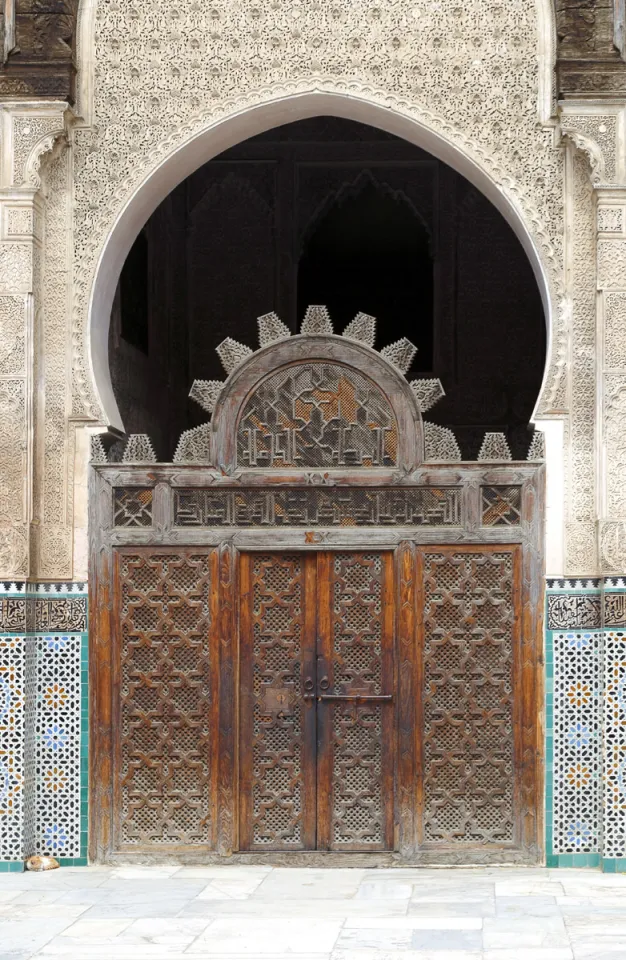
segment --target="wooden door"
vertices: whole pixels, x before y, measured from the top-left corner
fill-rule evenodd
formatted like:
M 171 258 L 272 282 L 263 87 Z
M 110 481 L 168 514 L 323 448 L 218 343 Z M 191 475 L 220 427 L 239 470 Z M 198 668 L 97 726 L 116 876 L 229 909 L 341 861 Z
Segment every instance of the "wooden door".
M 114 642 L 113 679 L 115 694 L 112 705 L 113 757 L 114 842 L 116 851 L 151 854 L 195 852 L 213 849 L 216 817 L 216 737 L 217 718 L 215 633 L 212 627 L 216 620 L 216 551 L 203 547 L 137 547 L 119 549 L 115 554 L 114 605 L 118 615 Z
M 271 553 L 241 555 L 240 672 L 240 849 L 245 850 L 315 850 L 380 851 L 393 847 L 394 714 L 393 697 L 393 598 L 392 557 L 389 552 L 345 552 L 339 553 Z

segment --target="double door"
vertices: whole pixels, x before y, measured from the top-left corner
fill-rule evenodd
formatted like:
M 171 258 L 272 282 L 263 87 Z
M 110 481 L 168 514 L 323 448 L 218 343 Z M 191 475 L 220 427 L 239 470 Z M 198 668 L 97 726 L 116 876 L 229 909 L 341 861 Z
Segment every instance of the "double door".
M 394 635 L 393 560 L 391 552 L 348 552 L 250 553 L 241 556 L 240 585 L 239 849 L 261 851 L 317 850 L 378 851 L 394 848 Z

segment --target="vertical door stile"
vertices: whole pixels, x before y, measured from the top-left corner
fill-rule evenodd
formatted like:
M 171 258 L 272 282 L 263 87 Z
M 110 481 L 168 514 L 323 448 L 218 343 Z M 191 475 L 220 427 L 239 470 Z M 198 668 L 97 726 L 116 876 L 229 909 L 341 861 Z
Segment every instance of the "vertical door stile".
M 396 714 L 395 705 L 393 701 L 381 704 L 382 741 L 381 772 L 381 795 L 382 809 L 381 813 L 383 833 L 382 842 L 386 849 L 394 849 L 394 818 L 395 742 Z M 393 556 L 391 552 L 382 553 L 383 569 L 382 595 L 381 678 L 381 694 L 395 698 L 395 672 L 394 668 L 395 650 L 395 618 Z
M 397 630 L 397 666 L 394 679 L 397 692 L 394 715 L 397 719 L 397 781 L 396 798 L 398 833 L 396 846 L 404 856 L 410 856 L 415 850 L 416 763 L 415 720 L 417 705 L 416 686 L 416 556 L 415 545 L 409 541 L 403 541 L 398 548 L 396 556 Z
M 304 849 L 315 849 L 317 840 L 317 772 L 316 768 L 317 746 L 317 703 L 315 694 L 317 682 L 317 619 L 318 615 L 316 554 L 307 552 L 304 556 L 304 629 L 302 644 L 300 686 L 297 694 L 302 704 L 302 723 L 303 727 L 302 754 L 302 766 L 304 773 L 302 788 L 302 840 Z
M 254 724 L 253 671 L 253 638 L 251 606 L 250 565 L 251 555 L 243 553 L 240 557 L 239 571 L 240 593 L 239 638 L 239 718 L 240 734 L 239 767 L 239 847 L 244 850 L 249 849 L 251 844 L 253 772 L 252 767 L 252 749 L 242 749 Z
M 415 822 L 415 845 L 418 850 L 424 841 L 425 799 L 424 774 L 424 701 L 425 697 L 424 678 L 425 627 L 424 614 L 424 560 L 422 548 L 415 551 L 415 608 L 416 612 L 415 637 L 415 675 L 414 698 L 415 706 L 414 725 L 412 734 L 415 746 L 414 816 Z

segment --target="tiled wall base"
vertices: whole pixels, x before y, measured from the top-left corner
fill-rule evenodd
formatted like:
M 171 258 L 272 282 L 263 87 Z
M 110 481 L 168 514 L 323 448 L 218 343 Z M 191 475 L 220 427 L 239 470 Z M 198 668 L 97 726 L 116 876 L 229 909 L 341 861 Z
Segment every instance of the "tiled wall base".
M 626 581 L 621 578 L 548 581 L 546 603 L 546 860 L 548 866 L 569 867 L 598 866 L 606 872 L 623 872 L 626 868 L 626 631 L 620 628 L 626 627 Z
M 546 867 L 555 868 L 573 868 L 571 867 L 583 868 L 600 867 L 602 863 L 600 855 L 597 853 L 590 854 L 546 854 Z
M 0 741 L 10 745 L 5 758 L 0 746 L 0 871 L 23 869 L 24 858 L 34 853 L 51 854 L 63 865 L 82 865 L 87 863 L 88 728 L 87 625 L 86 584 L 0 584 Z M 7 822 L 7 816 L 17 810 L 17 817 Z M 22 635 L 8 637 L 9 628 Z M 3 722 L 16 730 L 12 737 Z M 22 664 L 16 674 L 15 663 Z

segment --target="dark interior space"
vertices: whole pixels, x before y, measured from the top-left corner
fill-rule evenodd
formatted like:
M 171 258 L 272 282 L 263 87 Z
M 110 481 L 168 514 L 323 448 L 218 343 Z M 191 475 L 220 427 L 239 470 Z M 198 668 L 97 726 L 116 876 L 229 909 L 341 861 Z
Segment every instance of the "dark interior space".
M 187 395 L 194 378 L 225 379 L 215 348 L 227 335 L 254 347 L 258 345 L 256 317 L 274 309 L 295 333 L 309 303 L 326 304 L 339 333 L 360 310 L 378 317 L 378 348 L 407 335 L 419 348 L 409 377 L 439 376 L 447 395 L 425 417 L 453 429 L 466 459 L 475 459 L 486 430 L 506 432 L 514 457 L 524 457 L 529 443 L 528 423 L 541 385 L 545 358 L 545 324 L 539 291 L 530 264 L 517 238 L 497 209 L 463 177 L 418 147 L 372 127 L 333 117 L 320 117 L 281 126 L 240 144 L 203 165 L 168 196 L 140 232 L 122 271 L 112 313 L 109 348 L 113 386 L 127 433 L 149 433 L 160 459 L 170 460 L 181 432 L 204 421 L 207 417 Z

